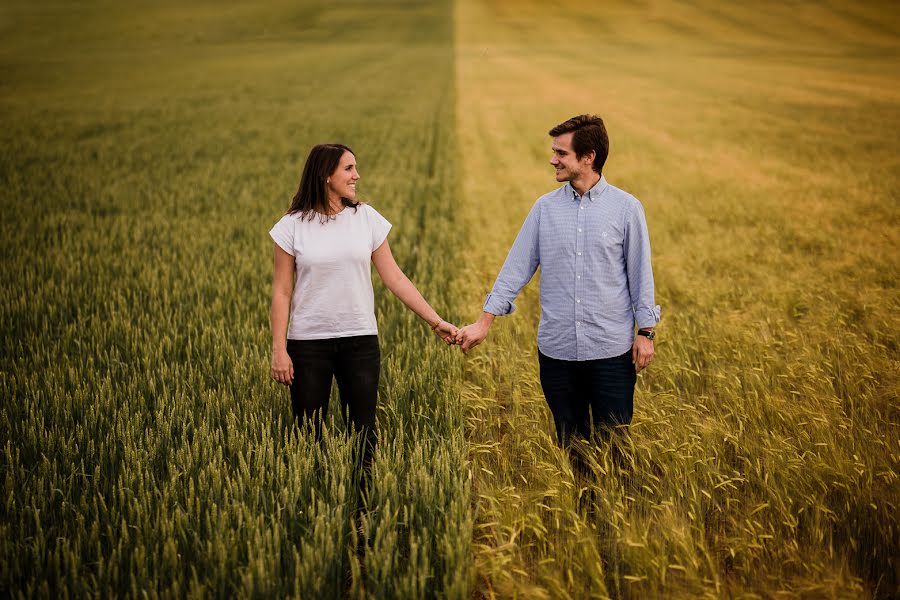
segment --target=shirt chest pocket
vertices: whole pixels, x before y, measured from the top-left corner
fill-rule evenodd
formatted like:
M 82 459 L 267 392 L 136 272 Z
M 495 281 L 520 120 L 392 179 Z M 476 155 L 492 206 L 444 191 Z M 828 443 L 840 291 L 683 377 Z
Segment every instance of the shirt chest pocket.
M 598 227 L 589 238 L 589 244 L 592 250 L 604 255 L 613 256 L 619 256 L 623 255 L 624 238 L 623 234 L 608 226 Z

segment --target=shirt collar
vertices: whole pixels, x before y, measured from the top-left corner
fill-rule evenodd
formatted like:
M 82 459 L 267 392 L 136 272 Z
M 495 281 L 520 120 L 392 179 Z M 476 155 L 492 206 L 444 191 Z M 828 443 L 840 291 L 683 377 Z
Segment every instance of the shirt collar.
M 604 175 L 601 174 L 601 176 L 597 183 L 589 190 L 585 194 L 586 197 L 593 202 L 596 199 L 604 192 L 608 185 Z M 574 200 L 578 201 L 579 197 L 573 186 L 572 187 L 571 182 L 567 182 L 566 185 L 567 189 L 567 193 L 569 193 Z

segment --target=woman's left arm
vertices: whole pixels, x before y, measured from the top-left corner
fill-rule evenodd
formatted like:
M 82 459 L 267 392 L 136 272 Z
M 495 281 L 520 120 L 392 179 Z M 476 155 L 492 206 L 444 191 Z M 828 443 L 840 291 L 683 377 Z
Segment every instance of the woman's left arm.
M 372 254 L 372 260 L 379 275 L 387 288 L 411 310 L 427 322 L 433 331 L 449 345 L 454 343 L 457 327 L 443 320 L 438 314 L 428 303 L 410 280 L 406 276 L 398 266 L 391 252 L 388 241 L 386 239 Z

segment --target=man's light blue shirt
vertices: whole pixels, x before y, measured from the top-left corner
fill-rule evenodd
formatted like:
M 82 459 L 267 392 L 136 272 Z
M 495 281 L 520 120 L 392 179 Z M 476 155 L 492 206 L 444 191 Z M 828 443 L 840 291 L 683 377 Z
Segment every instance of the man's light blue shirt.
M 509 253 L 484 306 L 484 312 L 505 316 L 515 310 L 514 300 L 540 267 L 540 293 L 541 317 L 538 333 L 538 347 L 548 357 L 564 360 L 591 360 L 619 356 L 632 349 L 635 327 L 654 327 L 660 319 L 660 307 L 655 304 L 648 229 L 642 205 L 631 195 L 611 185 L 602 176 L 593 188 L 580 197 L 569 183 L 539 198 L 528 215 Z

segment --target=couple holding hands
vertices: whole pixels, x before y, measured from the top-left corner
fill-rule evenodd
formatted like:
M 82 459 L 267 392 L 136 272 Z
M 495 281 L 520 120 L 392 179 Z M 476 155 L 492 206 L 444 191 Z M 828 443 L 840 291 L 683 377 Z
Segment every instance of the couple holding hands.
M 269 232 L 275 244 L 271 321 L 273 338 L 271 377 L 290 388 L 293 413 L 298 421 L 312 419 L 318 437 L 334 378 L 337 382 L 343 411 L 366 437 L 364 464 L 369 464 L 376 439 L 375 422 L 380 363 L 370 261 L 388 289 L 425 321 L 446 344 L 460 344 L 464 353 L 483 342 L 495 317 L 515 311 L 514 300 L 540 266 L 541 318 L 538 331 L 540 380 L 545 397 L 554 418 L 559 444 L 567 448 L 573 436 L 588 437 L 593 429 L 630 424 L 636 375 L 653 360 L 654 329 L 660 318 L 660 308 L 655 303 L 648 231 L 642 205 L 633 196 L 607 183 L 602 171 L 610 147 L 603 120 L 593 115 L 578 115 L 551 129 L 552 159 L 560 187 L 538 199 L 528 215 L 487 298 L 479 321 L 460 329 L 442 319 L 395 263 L 387 239 L 391 224 L 372 207 L 356 200 L 359 175 L 353 150 L 340 144 L 316 145 L 311 151 L 289 211 Z

